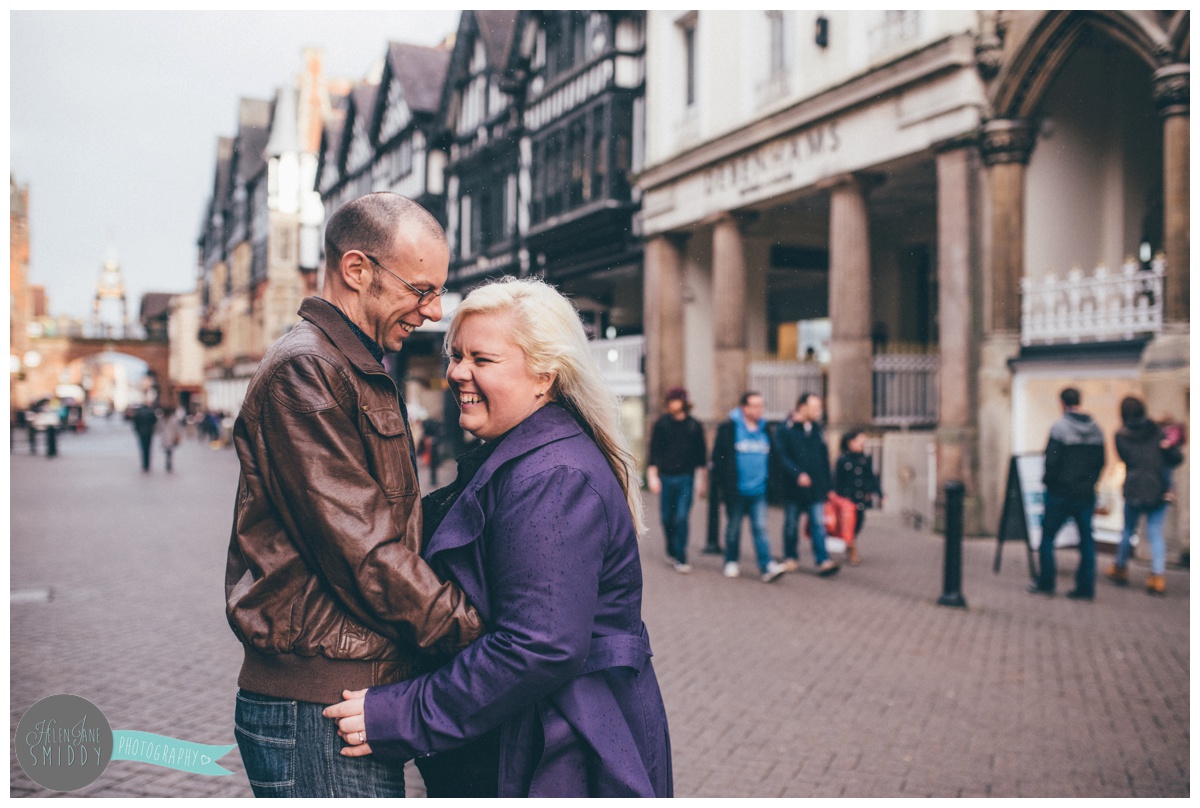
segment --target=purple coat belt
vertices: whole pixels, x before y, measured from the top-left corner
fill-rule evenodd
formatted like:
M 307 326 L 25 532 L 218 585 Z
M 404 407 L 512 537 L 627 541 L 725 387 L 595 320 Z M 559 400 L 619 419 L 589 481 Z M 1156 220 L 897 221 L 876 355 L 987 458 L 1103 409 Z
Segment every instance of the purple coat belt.
M 431 538 L 422 554 L 456 580 L 491 630 L 437 671 L 367 692 L 365 713 L 367 740 L 377 755 L 403 760 L 453 749 L 499 726 L 501 730 L 499 796 L 673 796 L 668 728 L 641 613 L 641 573 L 636 534 L 623 492 L 601 452 L 565 409 L 548 404 L 512 430 L 484 463 Z

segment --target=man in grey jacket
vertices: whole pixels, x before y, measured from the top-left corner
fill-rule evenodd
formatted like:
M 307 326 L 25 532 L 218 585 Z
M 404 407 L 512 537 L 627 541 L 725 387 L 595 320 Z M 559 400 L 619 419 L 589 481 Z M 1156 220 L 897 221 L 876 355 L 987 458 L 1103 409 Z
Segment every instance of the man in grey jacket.
M 1095 547 L 1092 529 L 1092 518 L 1095 507 L 1095 487 L 1104 465 L 1103 433 L 1090 416 L 1078 410 L 1081 400 L 1080 391 L 1068 386 L 1059 393 L 1064 415 L 1052 426 L 1045 454 L 1045 506 L 1042 535 L 1039 547 L 1039 573 L 1037 581 L 1028 588 L 1031 594 L 1051 596 L 1055 593 L 1056 571 L 1053 539 L 1069 518 L 1075 520 L 1080 536 L 1080 561 L 1076 573 L 1076 587 L 1066 594 L 1068 598 L 1089 601 L 1093 599 L 1096 568 Z

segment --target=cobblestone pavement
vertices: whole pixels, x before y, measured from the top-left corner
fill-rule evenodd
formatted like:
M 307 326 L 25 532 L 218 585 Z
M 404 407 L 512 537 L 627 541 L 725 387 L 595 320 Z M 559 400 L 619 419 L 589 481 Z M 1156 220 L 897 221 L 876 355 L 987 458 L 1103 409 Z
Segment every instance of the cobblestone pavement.
M 1186 570 L 1168 570 L 1166 598 L 1149 597 L 1136 585 L 1121 590 L 1101 580 L 1094 604 L 1028 596 L 1024 547 L 1007 544 L 1000 574 L 991 572 L 995 542 L 974 539 L 964 546 L 964 609 L 936 606 L 942 583 L 942 539 L 872 512 L 861 541 L 863 563 L 826 580 L 813 575 L 807 546 L 801 571 L 768 586 L 751 576 L 723 579 L 718 557 L 700 554 L 703 500 L 693 514 L 692 575 L 678 575 L 664 561 L 659 526 L 644 540 L 645 612 L 670 721 L 677 795 L 689 797 L 1190 796 L 1190 579 Z M 44 695 L 73 692 L 99 705 L 115 729 L 141 730 L 208 744 L 234 744 L 231 722 L 240 651 L 223 618 L 223 571 L 237 470 L 235 454 L 191 441 L 178 451 L 175 474 L 139 471 L 135 438 L 125 424 L 117 422 L 61 438 L 59 458 L 31 457 L 20 438 L 11 457 L 10 739 L 23 712 Z M 128 761 L 114 761 L 98 780 L 74 796 L 250 796 L 236 748 L 221 761 L 234 775 L 210 778 Z M 11 755 L 11 796 L 56 796 L 26 778 Z M 1060 589 L 1068 589 L 1077 557 L 1062 550 Z M 771 543 L 778 553 L 781 517 L 771 509 Z M 753 571 L 751 541 L 744 537 L 742 569 Z M 410 795 L 424 793 L 410 766 Z

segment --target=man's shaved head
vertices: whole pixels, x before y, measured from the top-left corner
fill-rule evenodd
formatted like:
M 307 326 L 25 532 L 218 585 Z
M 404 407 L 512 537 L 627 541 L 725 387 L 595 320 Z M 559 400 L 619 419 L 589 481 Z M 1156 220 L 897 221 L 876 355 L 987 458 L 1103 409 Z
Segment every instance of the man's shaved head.
M 445 232 L 434 216 L 422 206 L 407 197 L 387 192 L 377 192 L 360 197 L 339 208 L 328 221 L 325 231 L 326 272 L 335 272 L 344 250 L 357 249 L 374 256 L 387 256 L 393 251 L 399 232 L 407 232 L 432 238 L 444 245 L 446 241 Z

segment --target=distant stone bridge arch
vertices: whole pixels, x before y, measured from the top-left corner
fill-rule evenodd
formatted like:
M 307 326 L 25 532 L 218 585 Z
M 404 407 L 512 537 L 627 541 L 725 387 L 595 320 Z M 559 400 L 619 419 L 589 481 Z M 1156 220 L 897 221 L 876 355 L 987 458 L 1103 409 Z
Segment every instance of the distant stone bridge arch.
M 45 337 L 30 339 L 29 349 L 38 353 L 40 357 L 40 364 L 27 370 L 28 390 L 35 399 L 52 394 L 59 382 L 62 371 L 76 361 L 109 352 L 127 355 L 144 361 L 157 378 L 160 392 L 164 397 L 171 396 L 169 365 L 169 343 L 165 340 L 67 337 Z

